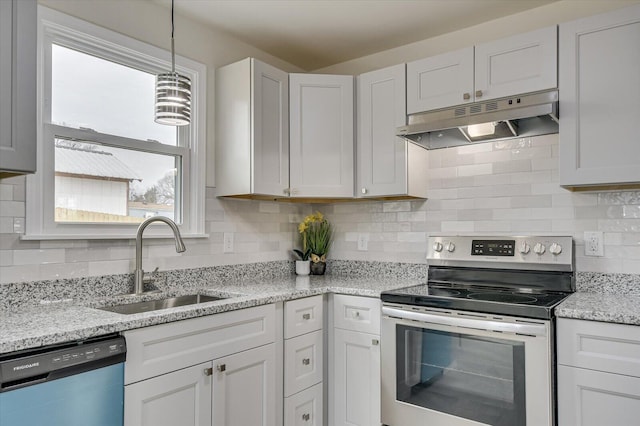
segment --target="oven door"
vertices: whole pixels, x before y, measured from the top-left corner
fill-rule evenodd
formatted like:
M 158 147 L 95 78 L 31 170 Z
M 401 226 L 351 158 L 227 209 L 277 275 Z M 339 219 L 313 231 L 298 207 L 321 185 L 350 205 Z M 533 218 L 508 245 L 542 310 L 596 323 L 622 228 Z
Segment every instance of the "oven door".
M 549 321 L 510 318 L 493 315 L 450 311 L 426 308 L 385 305 L 382 310 L 381 351 L 382 391 L 382 423 L 392 426 L 427 425 L 432 426 L 459 426 L 481 425 L 504 426 L 541 426 L 554 425 L 552 349 L 552 328 Z

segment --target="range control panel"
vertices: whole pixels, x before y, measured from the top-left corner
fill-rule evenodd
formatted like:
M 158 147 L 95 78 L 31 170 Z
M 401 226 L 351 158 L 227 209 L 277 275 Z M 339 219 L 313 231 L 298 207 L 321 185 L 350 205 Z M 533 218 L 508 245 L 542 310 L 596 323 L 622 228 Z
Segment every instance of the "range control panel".
M 574 263 L 573 240 L 571 236 L 433 236 L 428 238 L 426 259 L 430 265 L 492 268 L 523 269 L 558 271 L 574 271 Z
M 514 252 L 515 240 L 472 240 L 472 246 L 471 255 L 494 256 L 514 256 Z

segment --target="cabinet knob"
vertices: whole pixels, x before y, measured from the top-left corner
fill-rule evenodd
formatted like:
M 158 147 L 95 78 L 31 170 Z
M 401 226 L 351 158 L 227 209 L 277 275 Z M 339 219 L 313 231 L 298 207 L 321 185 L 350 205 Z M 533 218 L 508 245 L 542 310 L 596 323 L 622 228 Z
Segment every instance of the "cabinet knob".
M 368 192 L 367 188 L 362 188 L 361 191 L 362 194 L 367 194 Z
M 354 316 L 354 318 L 359 319 L 360 317 L 360 313 L 359 311 L 355 311 Z
M 311 360 L 309 359 L 311 358 L 303 358 L 302 360 L 302 364 L 305 365 L 309 365 Z
M 463 96 L 463 100 L 469 100 L 471 97 L 469 93 L 464 93 Z
M 302 315 L 303 320 L 309 320 L 311 319 L 311 315 L 308 313 Z
M 376 346 L 379 345 L 379 340 L 377 339 L 372 339 L 372 345 Z
M 302 419 L 305 421 L 309 421 L 310 419 L 310 414 L 306 413 L 302 415 Z
M 226 364 L 221 364 L 217 365 L 216 369 L 218 370 L 216 371 L 222 372 L 226 371 Z
M 204 371 L 205 376 L 211 376 L 213 373 L 213 368 L 205 368 Z
M 482 90 L 477 90 L 475 93 L 475 97 L 478 98 L 482 97 L 483 93 Z

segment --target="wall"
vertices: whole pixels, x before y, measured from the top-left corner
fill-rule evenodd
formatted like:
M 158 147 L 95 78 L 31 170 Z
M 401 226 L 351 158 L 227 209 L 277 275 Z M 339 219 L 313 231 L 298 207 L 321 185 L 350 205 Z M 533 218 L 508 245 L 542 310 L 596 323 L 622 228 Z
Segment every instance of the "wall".
M 547 136 L 465 146 L 455 148 L 429 151 L 429 200 L 423 201 L 373 202 L 324 205 L 319 208 L 335 225 L 337 233 L 331 257 L 343 259 L 413 262 L 424 262 L 427 236 L 460 234 L 489 235 L 497 234 L 516 235 L 572 235 L 576 242 L 576 268 L 580 271 L 640 273 L 640 191 L 587 193 L 572 193 L 558 186 L 558 134 Z M 583 231 L 604 231 L 605 257 L 584 257 Z M 369 240 L 367 251 L 357 251 L 358 236 L 366 233 Z
M 446 34 L 363 57 L 317 70 L 314 72 L 336 74 L 357 74 L 397 64 L 416 60 L 485 42 L 529 31 L 620 8 L 632 4 L 640 2 L 640 0 L 561 0 L 547 5 Z

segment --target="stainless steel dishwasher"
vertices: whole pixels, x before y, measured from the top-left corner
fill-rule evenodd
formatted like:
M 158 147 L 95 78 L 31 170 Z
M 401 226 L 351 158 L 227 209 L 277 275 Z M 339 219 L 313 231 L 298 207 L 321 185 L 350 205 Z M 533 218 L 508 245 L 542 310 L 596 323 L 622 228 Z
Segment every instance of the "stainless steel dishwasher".
M 96 338 L 0 355 L 0 426 L 80 426 L 117 426 L 123 424 L 124 378 L 124 363 L 126 355 L 126 345 L 123 337 L 114 335 Z

